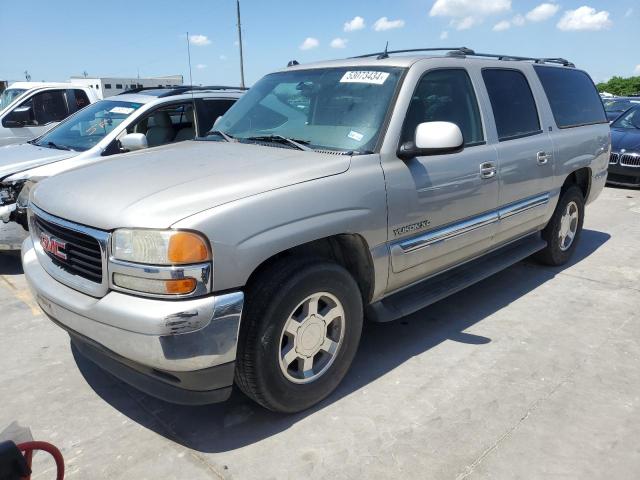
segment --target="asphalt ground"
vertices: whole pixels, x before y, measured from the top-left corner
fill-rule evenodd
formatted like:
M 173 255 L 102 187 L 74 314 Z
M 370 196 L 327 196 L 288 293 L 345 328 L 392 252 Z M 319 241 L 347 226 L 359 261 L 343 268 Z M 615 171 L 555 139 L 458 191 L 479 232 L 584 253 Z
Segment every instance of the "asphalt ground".
M 573 260 L 564 268 L 548 268 L 527 260 L 418 313 L 386 325 L 367 324 L 355 363 L 339 389 L 317 407 L 296 415 L 280 415 L 266 411 L 237 392 L 226 403 L 202 407 L 185 407 L 168 404 L 141 393 L 105 373 L 72 349 L 67 335 L 43 316 L 28 290 L 17 256 L 0 252 L 0 431 L 14 421 L 31 429 L 35 438 L 57 443 L 66 458 L 68 479 L 261 479 L 304 478 L 547 479 L 639 479 L 640 475 L 640 190 L 609 188 L 588 208 L 582 238 Z M 38 456 L 34 479 L 51 479 L 51 463 Z

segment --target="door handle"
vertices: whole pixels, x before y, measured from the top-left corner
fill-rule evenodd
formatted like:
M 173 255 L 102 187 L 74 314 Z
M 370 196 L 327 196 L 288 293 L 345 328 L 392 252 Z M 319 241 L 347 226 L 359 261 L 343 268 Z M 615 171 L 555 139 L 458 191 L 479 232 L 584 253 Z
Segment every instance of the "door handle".
M 480 165 L 480 170 L 481 178 L 485 179 L 489 179 L 494 177 L 496 175 L 497 171 L 496 166 L 494 162 L 485 162 L 481 164 Z
M 540 165 L 544 165 L 548 163 L 548 162 L 552 157 L 552 155 L 547 153 L 543 151 L 544 152 L 538 152 L 537 155 L 537 163 Z

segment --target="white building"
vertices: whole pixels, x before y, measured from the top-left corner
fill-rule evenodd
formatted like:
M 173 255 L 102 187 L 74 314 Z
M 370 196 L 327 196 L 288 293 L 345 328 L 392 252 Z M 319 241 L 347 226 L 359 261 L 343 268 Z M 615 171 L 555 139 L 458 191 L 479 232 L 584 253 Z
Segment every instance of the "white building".
M 183 75 L 172 75 L 168 76 L 147 78 L 121 77 L 86 77 L 71 76 L 70 82 L 76 84 L 87 86 L 96 90 L 97 95 L 101 98 L 104 98 L 116 95 L 130 89 L 145 87 L 163 87 L 174 86 L 183 84 Z

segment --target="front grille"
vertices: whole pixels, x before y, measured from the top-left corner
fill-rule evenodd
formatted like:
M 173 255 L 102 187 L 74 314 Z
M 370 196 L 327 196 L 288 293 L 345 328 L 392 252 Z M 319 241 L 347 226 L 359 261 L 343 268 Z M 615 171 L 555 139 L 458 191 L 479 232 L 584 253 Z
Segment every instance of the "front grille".
M 636 167 L 640 167 L 640 155 L 636 154 L 623 154 L 625 155 L 621 155 L 619 161 L 622 166 Z
M 611 153 L 610 156 L 609 164 L 617 164 L 618 162 L 618 157 L 619 157 L 618 153 Z
M 90 236 L 45 220 L 39 216 L 35 216 L 34 221 L 39 234 L 46 234 L 64 243 L 64 248 L 59 249 L 66 258 L 59 257 L 50 252 L 45 250 L 47 255 L 52 261 L 56 265 L 69 273 L 97 283 L 102 283 L 102 254 L 99 242 L 94 238 Z

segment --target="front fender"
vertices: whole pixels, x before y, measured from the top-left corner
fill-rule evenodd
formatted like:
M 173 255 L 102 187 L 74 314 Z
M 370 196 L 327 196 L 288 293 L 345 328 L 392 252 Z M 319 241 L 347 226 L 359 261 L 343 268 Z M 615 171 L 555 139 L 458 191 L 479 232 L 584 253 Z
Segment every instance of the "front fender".
M 211 240 L 214 257 L 214 290 L 219 291 L 243 287 L 254 270 L 271 257 L 289 249 L 319 239 L 340 234 L 358 234 L 365 239 L 375 263 L 381 271 L 376 273 L 376 278 L 386 278 L 386 262 L 375 262 L 385 248 L 387 237 L 386 199 L 384 181 L 378 154 L 354 157 L 351 167 L 344 173 L 297 184 L 235 201 L 200 213 L 176 223 L 173 228 L 187 228 L 203 232 Z

